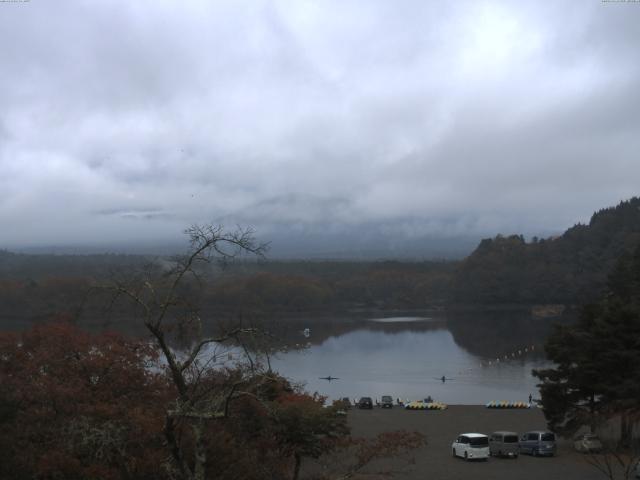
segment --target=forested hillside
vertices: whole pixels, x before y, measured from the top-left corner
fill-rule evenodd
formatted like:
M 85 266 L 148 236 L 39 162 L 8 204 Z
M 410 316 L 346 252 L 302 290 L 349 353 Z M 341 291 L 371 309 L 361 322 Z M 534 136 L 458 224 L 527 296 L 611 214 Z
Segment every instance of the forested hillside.
M 607 276 L 618 258 L 634 249 L 640 242 L 640 198 L 635 197 L 616 206 L 598 211 L 592 217 L 588 225 L 577 224 L 558 237 L 545 239 L 534 238 L 528 243 L 521 235 L 503 236 L 483 240 L 474 252 L 458 266 L 452 284 L 451 298 L 454 303 L 475 304 L 517 304 L 550 303 L 575 304 L 583 303 L 604 290 Z
M 608 275 L 617 259 L 640 243 L 640 198 L 633 198 L 614 207 L 601 210 L 593 215 L 588 225 L 577 224 L 558 237 L 526 241 L 521 235 L 503 236 L 483 240 L 472 254 L 462 262 L 334 261 L 244 261 L 232 263 L 223 270 L 217 266 L 201 274 L 210 275 L 211 282 L 203 289 L 197 289 L 200 304 L 211 314 L 310 312 L 344 311 L 351 309 L 412 309 L 446 305 L 481 305 L 582 304 L 603 291 Z M 97 318 L 105 316 L 97 302 L 86 302 L 85 293 L 92 286 L 114 277 L 126 276 L 149 266 L 170 270 L 174 260 L 168 257 L 129 255 L 26 255 L 0 250 L 0 318 L 6 326 L 13 328 L 62 313 Z
M 335 261 L 242 261 L 229 264 L 224 268 L 214 265 L 199 273 L 210 280 L 206 287 L 193 285 L 190 294 L 208 315 L 257 315 L 277 313 L 314 312 L 332 312 L 353 309 L 423 308 L 446 303 L 449 290 L 449 283 L 455 262 L 409 262 L 383 261 L 377 262 Z M 61 315 L 77 317 L 82 324 L 101 324 L 115 321 L 122 316 L 119 309 L 97 290 L 90 288 L 115 278 L 128 278 L 147 268 L 157 268 L 168 271 L 172 268 L 174 260 L 168 257 L 124 255 L 29 255 L 0 251 L 0 320 L 6 329 L 20 329 L 32 323 Z

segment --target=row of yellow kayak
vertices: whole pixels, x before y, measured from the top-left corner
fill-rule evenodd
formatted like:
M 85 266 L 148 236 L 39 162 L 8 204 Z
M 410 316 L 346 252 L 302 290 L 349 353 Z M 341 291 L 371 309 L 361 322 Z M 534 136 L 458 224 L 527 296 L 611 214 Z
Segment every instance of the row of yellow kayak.
M 414 401 L 405 405 L 405 409 L 412 410 L 445 410 L 447 407 L 447 405 L 439 402 L 432 402 L 428 403 L 420 401 Z

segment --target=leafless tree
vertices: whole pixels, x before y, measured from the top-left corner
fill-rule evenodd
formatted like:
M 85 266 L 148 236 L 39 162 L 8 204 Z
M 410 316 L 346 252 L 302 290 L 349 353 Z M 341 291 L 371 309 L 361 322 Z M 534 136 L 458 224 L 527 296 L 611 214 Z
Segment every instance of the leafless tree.
M 605 447 L 602 452 L 586 452 L 585 461 L 601 473 L 606 478 L 610 480 L 630 480 L 636 478 L 636 470 L 640 457 L 640 449 L 636 448 L 623 448 L 618 445 L 612 444 Z
M 203 355 L 208 348 L 221 346 L 230 341 L 237 345 L 244 345 L 246 340 L 256 335 L 256 329 L 239 323 L 222 329 L 217 335 L 205 336 L 199 308 L 189 300 L 188 289 L 192 284 L 201 285 L 209 264 L 214 261 L 225 263 L 243 255 L 263 256 L 268 245 L 256 243 L 253 230 L 239 228 L 230 232 L 221 226 L 195 225 L 186 230 L 190 243 L 188 254 L 175 259 L 172 266 L 168 269 L 153 265 L 134 275 L 113 282 L 107 287 L 114 293 L 113 300 L 126 299 L 132 305 L 135 316 L 141 320 L 161 353 L 176 393 L 176 399 L 166 412 L 164 434 L 172 459 L 172 477 L 191 480 L 204 480 L 206 476 L 207 452 L 205 429 L 207 422 L 227 417 L 230 401 L 237 396 L 251 394 L 242 390 L 246 380 L 239 369 L 222 384 L 202 380 L 222 355 Z M 192 436 L 192 449 L 189 454 L 183 449 L 180 438 L 180 424 L 187 424 Z M 189 341 L 178 349 L 171 342 L 177 331 L 189 331 Z M 243 350 L 255 378 L 255 362 L 247 348 Z

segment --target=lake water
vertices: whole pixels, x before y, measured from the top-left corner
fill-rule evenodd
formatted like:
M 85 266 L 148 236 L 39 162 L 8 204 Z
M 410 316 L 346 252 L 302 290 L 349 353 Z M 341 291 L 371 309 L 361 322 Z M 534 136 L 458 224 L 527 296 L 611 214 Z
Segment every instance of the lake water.
M 550 321 L 509 313 L 488 315 L 468 314 L 453 318 L 441 316 L 390 316 L 386 318 L 376 317 L 348 322 L 337 320 L 333 322 L 296 321 L 288 329 L 289 342 L 299 340 L 298 345 L 306 344 L 307 348 L 279 353 L 271 362 L 274 369 L 293 381 L 304 385 L 308 392 L 317 392 L 330 398 L 371 396 L 378 399 L 383 395 L 390 395 L 396 398 L 416 400 L 430 396 L 435 400 L 451 404 L 483 404 L 492 400 L 527 401 L 529 394 L 538 399 L 537 381 L 531 374 L 532 369 L 550 366 L 542 353 L 542 344 L 551 327 Z M 327 381 L 319 378 L 328 376 L 338 377 L 338 380 Z M 442 382 L 442 375 L 448 380 Z

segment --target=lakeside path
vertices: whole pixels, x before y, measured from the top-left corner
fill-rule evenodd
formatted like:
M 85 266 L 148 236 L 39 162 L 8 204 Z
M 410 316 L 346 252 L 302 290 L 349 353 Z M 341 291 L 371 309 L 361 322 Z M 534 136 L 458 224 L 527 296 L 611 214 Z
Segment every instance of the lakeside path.
M 537 458 L 522 454 L 516 459 L 491 458 L 485 462 L 466 462 L 462 459 L 451 457 L 451 443 L 460 433 L 473 432 L 488 434 L 494 431 L 507 430 L 522 433 L 529 430 L 546 429 L 545 420 L 541 409 L 488 409 L 483 406 L 454 405 L 443 411 L 408 411 L 403 408 L 363 410 L 353 409 L 349 410 L 348 419 L 354 436 L 371 437 L 383 432 L 398 430 L 418 431 L 427 437 L 427 445 L 414 451 L 415 464 L 406 466 L 403 473 L 398 473 L 393 476 L 377 475 L 361 475 L 356 478 L 365 480 L 397 478 L 404 479 L 456 480 L 467 478 L 478 480 L 530 480 L 552 479 L 571 480 L 595 480 L 606 478 L 592 466 L 587 464 L 584 455 L 574 452 L 570 441 L 562 440 L 558 443 L 558 456 L 549 458 Z M 370 471 L 383 471 L 400 465 L 382 463 Z

